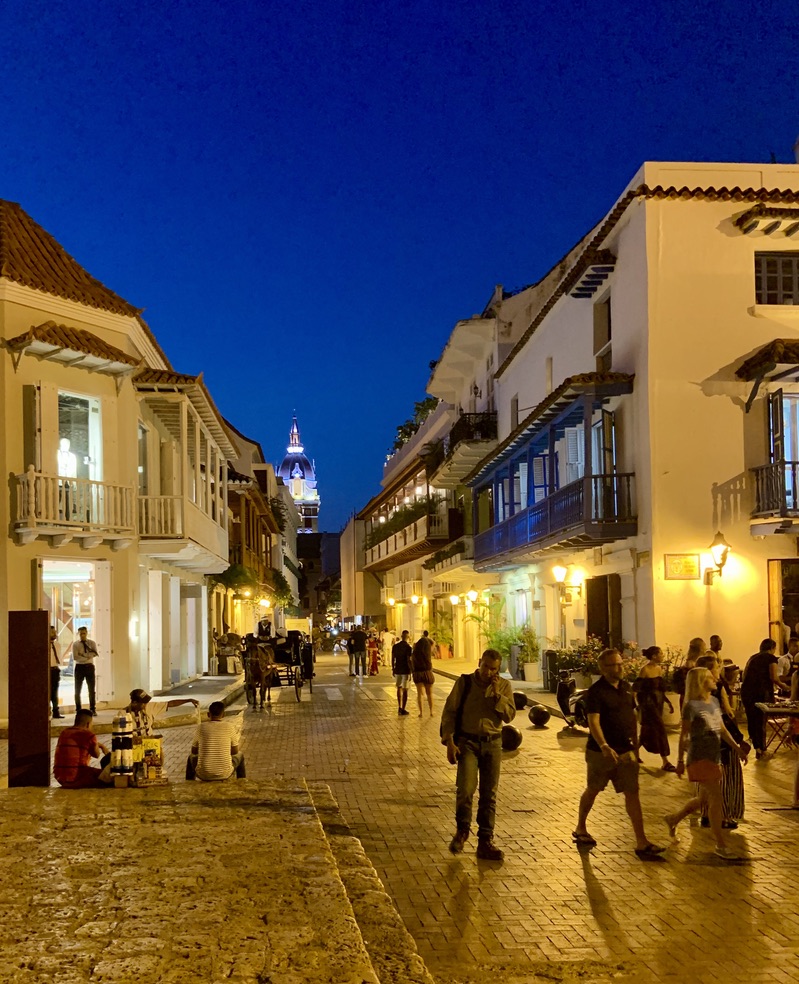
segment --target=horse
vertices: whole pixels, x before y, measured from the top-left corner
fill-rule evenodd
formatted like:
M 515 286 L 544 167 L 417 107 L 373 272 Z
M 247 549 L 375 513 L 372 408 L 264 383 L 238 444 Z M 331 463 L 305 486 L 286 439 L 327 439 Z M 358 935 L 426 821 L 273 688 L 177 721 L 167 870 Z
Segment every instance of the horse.
M 271 688 L 277 677 L 279 672 L 274 660 L 274 652 L 271 646 L 255 641 L 251 636 L 248 640 L 246 675 L 248 697 L 252 693 L 253 710 L 257 710 L 257 695 L 260 690 L 260 708 L 263 709 L 265 694 L 267 703 L 271 703 Z

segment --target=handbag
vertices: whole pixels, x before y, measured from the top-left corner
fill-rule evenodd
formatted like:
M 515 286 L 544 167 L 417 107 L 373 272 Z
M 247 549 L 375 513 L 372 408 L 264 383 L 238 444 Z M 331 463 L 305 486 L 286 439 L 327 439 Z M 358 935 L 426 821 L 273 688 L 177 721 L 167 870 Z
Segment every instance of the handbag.
M 714 762 L 708 760 L 700 759 L 692 763 L 687 766 L 688 780 L 695 782 L 707 782 L 721 779 L 722 774 L 720 765 Z

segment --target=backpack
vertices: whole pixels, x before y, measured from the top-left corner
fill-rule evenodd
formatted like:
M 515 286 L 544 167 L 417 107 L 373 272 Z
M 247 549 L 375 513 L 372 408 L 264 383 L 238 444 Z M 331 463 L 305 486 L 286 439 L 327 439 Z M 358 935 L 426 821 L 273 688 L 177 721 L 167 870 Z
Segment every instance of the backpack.
M 456 711 L 455 722 L 455 728 L 453 734 L 453 740 L 457 743 L 460 733 L 464 706 L 469 694 L 473 680 L 473 674 L 462 674 L 461 679 L 463 682 L 463 688 L 459 704 Z M 442 743 L 445 744 L 443 737 L 443 722 L 440 726 L 440 735 Z

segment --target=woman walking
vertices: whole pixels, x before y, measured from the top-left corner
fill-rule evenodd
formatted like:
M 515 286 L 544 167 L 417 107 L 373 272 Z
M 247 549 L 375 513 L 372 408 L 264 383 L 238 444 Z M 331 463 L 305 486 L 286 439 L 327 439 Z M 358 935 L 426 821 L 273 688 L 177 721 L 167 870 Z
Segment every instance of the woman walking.
M 675 766 L 669 761 L 670 747 L 663 720 L 663 712 L 664 702 L 673 712 L 673 706 L 666 696 L 666 689 L 662 666 L 662 651 L 656 645 L 642 651 L 648 661 L 641 669 L 633 687 L 640 714 L 639 746 L 654 754 L 660 755 L 662 760 L 662 770 L 668 772 L 676 772 Z
M 685 697 L 685 689 L 687 674 L 696 666 L 696 662 L 698 658 L 706 653 L 707 647 L 702 637 L 696 637 L 690 640 L 688 650 L 684 662 L 681 666 L 676 668 L 673 674 L 673 685 L 674 691 L 680 696 L 680 710 L 683 706 Z
M 710 826 L 716 843 L 715 854 L 725 860 L 736 860 L 739 856 L 728 847 L 722 826 L 721 769 L 719 764 L 722 738 L 745 763 L 747 750 L 736 743 L 723 724 L 720 705 L 712 694 L 715 684 L 712 673 L 704 667 L 697 667 L 689 671 L 686 682 L 686 696 L 682 715 L 683 723 L 680 737 L 677 775 L 682 776 L 686 767 L 685 751 L 687 746 L 687 768 L 689 780 L 697 783 L 698 795 L 692 799 L 677 813 L 663 817 L 671 836 L 675 839 L 677 824 L 707 803 Z
M 722 743 L 720 756 L 722 804 L 722 829 L 736 829 L 744 814 L 744 786 L 741 759 L 726 743 Z M 696 665 L 708 669 L 714 678 L 716 685 L 712 695 L 719 701 L 723 724 L 730 734 L 747 755 L 751 750 L 749 743 L 745 741 L 737 725 L 732 707 L 732 695 L 730 683 L 734 683 L 738 668 L 733 666 L 728 667 L 730 680 L 717 657 L 709 654 L 699 658 Z M 702 827 L 710 827 L 706 804 L 702 809 L 701 823 Z
M 417 687 L 417 695 L 420 718 L 423 714 L 423 695 L 426 694 L 431 718 L 433 714 L 433 703 L 432 688 L 435 678 L 432 668 L 432 660 L 433 644 L 426 629 L 414 645 L 411 659 L 412 665 L 412 678 Z

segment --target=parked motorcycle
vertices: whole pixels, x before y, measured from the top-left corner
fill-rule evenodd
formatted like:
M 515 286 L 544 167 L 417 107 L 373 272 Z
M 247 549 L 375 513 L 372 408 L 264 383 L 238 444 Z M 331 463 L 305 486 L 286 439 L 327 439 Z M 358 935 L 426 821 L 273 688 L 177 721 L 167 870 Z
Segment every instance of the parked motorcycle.
M 557 703 L 563 714 L 567 724 L 571 728 L 588 728 L 588 721 L 585 702 L 586 690 L 577 688 L 573 669 L 560 669 L 558 673 L 558 682 L 556 692 Z

